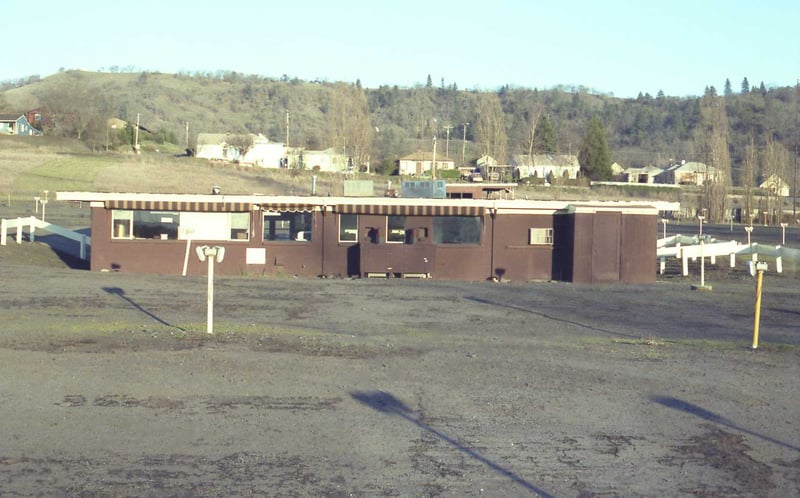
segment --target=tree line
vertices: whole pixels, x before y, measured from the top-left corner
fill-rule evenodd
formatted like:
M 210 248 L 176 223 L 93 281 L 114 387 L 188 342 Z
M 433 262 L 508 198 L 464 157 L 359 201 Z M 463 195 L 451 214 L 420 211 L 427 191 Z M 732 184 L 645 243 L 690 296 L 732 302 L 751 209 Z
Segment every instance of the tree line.
M 645 93 L 632 100 L 594 93 L 585 88 L 558 87 L 545 90 L 505 86 L 495 91 L 461 90 L 454 83 L 435 85 L 429 76 L 425 84 L 410 88 L 386 85 L 369 89 L 359 83 L 304 81 L 286 76 L 275 79 L 223 71 L 211 74 L 109 73 L 66 71 L 47 78 L 21 79 L 21 89 L 29 89 L 29 107 L 41 107 L 49 117 L 45 132 L 79 139 L 98 149 L 108 144 L 107 118 L 116 117 L 132 122 L 139 113 L 143 124 L 166 139 L 183 138 L 184 125 L 191 124 L 191 141 L 201 132 L 262 133 L 274 141 L 283 142 L 288 134 L 290 146 L 311 149 L 333 148 L 351 157 L 356 165 L 370 162 L 374 171 L 390 173 L 398 158 L 418 150 L 431 150 L 436 136 L 440 154 L 447 154 L 459 164 L 488 154 L 504 165 L 514 156 L 546 153 L 579 155 L 588 177 L 607 178 L 611 161 L 627 167 L 653 165 L 662 167 L 680 160 L 706 162 L 721 170 L 723 187 L 747 186 L 774 173 L 785 178 L 793 162 L 798 139 L 798 88 L 751 85 L 746 77 L 736 89 L 727 79 L 720 95 L 713 86 L 706 87 L 701 97 L 669 97 L 660 92 L 655 97 Z M 608 150 L 587 150 L 590 145 Z M 709 210 L 713 204 L 709 193 Z

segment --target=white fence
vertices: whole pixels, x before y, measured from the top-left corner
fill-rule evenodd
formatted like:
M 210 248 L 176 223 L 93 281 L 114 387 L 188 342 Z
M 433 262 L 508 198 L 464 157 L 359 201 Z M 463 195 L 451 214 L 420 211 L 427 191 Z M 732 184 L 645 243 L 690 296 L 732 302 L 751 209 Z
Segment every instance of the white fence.
M 28 226 L 29 240 L 35 242 L 35 232 L 37 228 L 41 229 L 71 240 L 77 241 L 80 245 L 79 257 L 83 260 L 87 260 L 87 249 L 91 244 L 91 237 L 47 222 L 37 219 L 34 215 L 28 218 L 4 219 L 0 220 L 0 246 L 7 246 L 8 230 L 16 227 L 16 243 L 21 244 L 22 240 L 23 228 Z
M 698 236 L 689 237 L 680 235 L 676 235 L 663 239 L 659 239 L 657 245 L 657 255 L 659 262 L 659 270 L 662 275 L 665 271 L 666 259 L 671 257 L 682 260 L 682 272 L 684 276 L 688 276 L 688 259 L 709 258 L 711 264 L 716 264 L 716 257 L 728 257 L 730 261 L 730 267 L 734 269 L 737 256 L 748 256 L 746 260 L 758 261 L 760 257 L 774 259 L 776 272 L 782 273 L 784 263 L 789 263 L 796 269 L 800 263 L 800 250 L 779 246 L 758 245 L 758 243 L 744 244 L 735 241 L 723 242 L 718 242 L 712 239 L 708 242 L 700 240 Z

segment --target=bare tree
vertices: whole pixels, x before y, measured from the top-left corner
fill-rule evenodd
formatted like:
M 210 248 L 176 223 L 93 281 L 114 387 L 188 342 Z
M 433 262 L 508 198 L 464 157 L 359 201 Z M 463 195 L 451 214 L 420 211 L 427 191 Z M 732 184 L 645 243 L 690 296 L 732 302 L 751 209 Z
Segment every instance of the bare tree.
M 90 80 L 81 72 L 69 72 L 64 74 L 62 79 L 56 84 L 45 87 L 37 95 L 46 117 L 46 133 L 51 134 L 85 140 L 92 145 L 103 144 L 105 139 L 106 123 L 111 111 L 111 105 L 109 99 L 110 89 L 90 85 Z
M 527 148 L 529 165 L 533 165 L 532 157 L 537 135 L 536 135 L 538 123 L 543 113 L 543 106 L 537 105 L 534 110 L 533 108 L 528 115 L 529 117 L 525 143 Z
M 718 223 L 724 221 L 727 205 L 727 196 L 731 183 L 731 165 L 729 149 L 729 131 L 727 115 L 723 98 L 716 95 L 714 91 L 706 91 L 700 103 L 700 121 L 695 131 L 695 149 L 697 154 L 709 168 L 704 179 L 702 207 L 708 209 L 708 221 Z
M 507 161 L 507 153 L 508 139 L 505 127 L 505 120 L 498 95 L 494 93 L 489 93 L 481 96 L 478 105 L 478 118 L 475 131 L 475 138 L 481 145 L 483 154 L 491 156 L 500 164 L 505 164 Z
M 332 92 L 328 115 L 329 131 L 329 139 L 333 146 L 342 150 L 345 155 L 352 159 L 354 166 L 358 168 L 368 163 L 370 151 L 372 147 L 373 129 L 370 120 L 367 99 L 364 90 L 356 86 L 343 83 L 337 83 Z
M 782 219 L 783 213 L 783 205 L 781 193 L 781 183 L 788 176 L 789 168 L 789 153 L 785 146 L 775 140 L 771 133 L 767 138 L 762 156 L 762 180 L 768 183 L 765 189 L 763 189 L 763 195 L 766 203 L 765 207 L 766 219 L 763 221 L 768 224 L 778 223 Z
M 753 198 L 756 172 L 758 167 L 758 154 L 754 139 L 751 134 L 749 144 L 745 146 L 740 183 L 745 192 L 744 199 L 744 209 L 742 221 L 751 222 L 753 217 Z
M 239 152 L 238 161 L 241 162 L 245 156 L 254 145 L 254 139 L 252 134 L 232 134 L 226 137 L 226 141 L 227 145 L 234 148 Z

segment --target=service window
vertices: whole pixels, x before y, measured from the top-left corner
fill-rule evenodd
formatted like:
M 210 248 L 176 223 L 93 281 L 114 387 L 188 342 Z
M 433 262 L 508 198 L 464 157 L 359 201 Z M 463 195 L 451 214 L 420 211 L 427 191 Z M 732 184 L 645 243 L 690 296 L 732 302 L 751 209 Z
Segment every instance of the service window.
M 355 214 L 339 214 L 339 242 L 357 242 L 358 238 L 358 216 Z
M 112 210 L 112 239 L 129 239 L 133 238 L 132 226 L 133 224 L 133 210 Z
M 433 222 L 433 239 L 435 244 L 480 244 L 482 227 L 481 217 L 455 216 L 435 216 Z
M 143 211 L 135 210 L 133 213 L 133 234 L 134 238 L 156 239 L 167 240 L 177 240 L 180 212 L 156 211 Z
M 389 243 L 404 243 L 406 240 L 406 230 L 405 226 L 406 220 L 405 216 L 391 215 L 387 217 L 387 236 L 386 241 Z
M 529 228 L 529 245 L 553 245 L 553 228 Z
M 246 212 L 240 212 L 236 213 L 229 213 L 230 240 L 249 240 L 250 217 L 250 213 Z
M 229 240 L 249 240 L 250 213 L 246 212 L 180 212 L 180 222 L 179 239 L 224 241 Z
M 281 212 L 269 211 L 264 214 L 264 226 L 263 241 L 311 242 L 312 234 L 312 213 L 308 212 Z

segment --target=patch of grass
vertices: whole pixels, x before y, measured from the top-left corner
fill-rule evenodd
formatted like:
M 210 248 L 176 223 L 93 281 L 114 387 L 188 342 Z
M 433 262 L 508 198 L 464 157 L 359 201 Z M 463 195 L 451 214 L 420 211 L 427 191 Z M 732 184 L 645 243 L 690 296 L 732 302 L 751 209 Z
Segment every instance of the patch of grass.
M 107 158 L 92 156 L 64 156 L 49 160 L 20 174 L 16 179 L 13 186 L 15 193 L 20 194 L 28 193 L 33 194 L 39 194 L 46 189 L 54 193 L 58 191 L 93 191 L 96 175 L 103 169 L 109 166 L 110 162 Z

